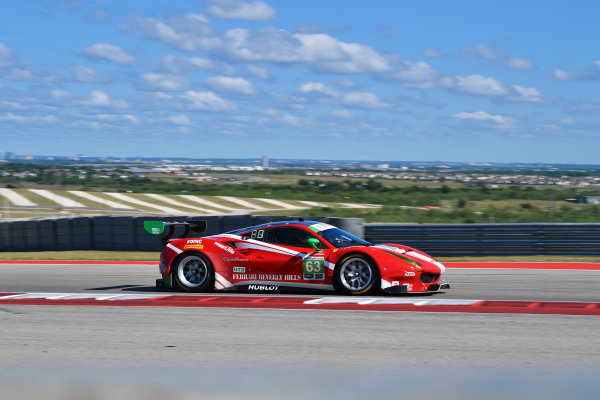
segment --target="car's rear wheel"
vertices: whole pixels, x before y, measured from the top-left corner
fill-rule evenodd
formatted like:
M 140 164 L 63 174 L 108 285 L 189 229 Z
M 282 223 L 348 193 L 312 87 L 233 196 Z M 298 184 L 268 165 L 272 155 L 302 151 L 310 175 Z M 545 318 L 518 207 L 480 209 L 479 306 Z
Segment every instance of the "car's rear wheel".
M 190 292 L 203 292 L 208 290 L 214 282 L 214 269 L 208 259 L 199 253 L 185 254 L 177 260 L 173 272 L 173 277 L 176 284 L 182 290 Z
M 371 293 L 377 289 L 379 280 L 379 271 L 372 261 L 363 256 L 357 255 L 352 255 L 342 260 L 335 269 L 333 282 L 336 289 L 346 294 L 353 295 L 362 295 Z

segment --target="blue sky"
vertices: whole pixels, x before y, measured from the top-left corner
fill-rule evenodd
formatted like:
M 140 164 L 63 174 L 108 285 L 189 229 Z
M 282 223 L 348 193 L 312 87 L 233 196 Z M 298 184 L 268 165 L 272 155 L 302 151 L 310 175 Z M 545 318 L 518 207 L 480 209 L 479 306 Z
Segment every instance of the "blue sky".
M 347 159 L 434 161 L 600 163 L 600 30 L 597 20 L 600 8 L 598 1 L 453 1 L 299 1 L 209 0 L 205 1 L 27 0 L 2 3 L 0 7 L 0 150 L 26 154 L 215 157 L 259 157 L 266 153 L 272 158 Z

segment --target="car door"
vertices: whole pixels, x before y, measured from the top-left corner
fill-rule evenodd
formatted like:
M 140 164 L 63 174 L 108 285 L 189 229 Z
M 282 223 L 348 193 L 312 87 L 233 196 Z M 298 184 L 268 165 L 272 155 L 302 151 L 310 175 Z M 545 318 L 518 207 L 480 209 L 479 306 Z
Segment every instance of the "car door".
M 252 258 L 252 269 L 256 272 L 258 280 L 265 281 L 303 281 L 306 270 L 320 272 L 319 266 L 324 267 L 325 255 L 323 251 L 317 251 L 307 242 L 308 238 L 317 238 L 312 233 L 298 227 L 273 227 L 250 232 L 248 239 L 243 246 L 248 248 L 247 252 Z M 314 272 L 312 278 L 315 279 Z

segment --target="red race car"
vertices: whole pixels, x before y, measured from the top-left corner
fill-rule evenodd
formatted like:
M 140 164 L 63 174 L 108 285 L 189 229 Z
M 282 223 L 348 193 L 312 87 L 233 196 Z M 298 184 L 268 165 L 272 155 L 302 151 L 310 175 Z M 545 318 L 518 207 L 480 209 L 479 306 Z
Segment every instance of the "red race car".
M 206 237 L 185 237 L 191 232 L 205 232 L 206 221 L 195 221 L 168 223 L 160 221 L 146 221 L 144 225 L 147 231 L 154 234 L 162 234 L 167 227 L 169 232 L 164 236 L 159 268 L 163 279 L 157 279 L 157 285 L 169 288 L 175 287 L 188 292 L 202 292 L 213 290 L 271 292 L 297 290 L 307 291 L 311 289 L 335 291 L 347 295 L 364 295 L 378 292 L 397 293 L 430 293 L 451 287 L 441 279 L 446 267 L 431 256 L 409 247 L 396 244 L 375 245 L 329 224 L 307 221 L 274 222 Z M 175 226 L 184 226 L 186 232 L 178 238 L 171 238 Z

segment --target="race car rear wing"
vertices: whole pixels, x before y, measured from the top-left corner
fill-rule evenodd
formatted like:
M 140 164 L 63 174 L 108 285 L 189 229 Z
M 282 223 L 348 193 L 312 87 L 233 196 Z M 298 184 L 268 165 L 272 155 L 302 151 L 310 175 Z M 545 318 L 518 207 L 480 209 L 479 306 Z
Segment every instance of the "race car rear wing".
M 163 237 L 161 237 L 161 241 L 164 245 L 173 237 L 176 226 L 184 226 L 184 231 L 178 238 L 186 238 L 191 231 L 195 233 L 202 233 L 206 231 L 207 227 L 207 222 L 204 220 L 189 220 L 191 221 L 177 222 L 151 221 L 144 221 L 144 229 L 149 233 L 155 235 L 160 235 L 164 233 Z M 164 232 L 166 227 L 166 233 Z

